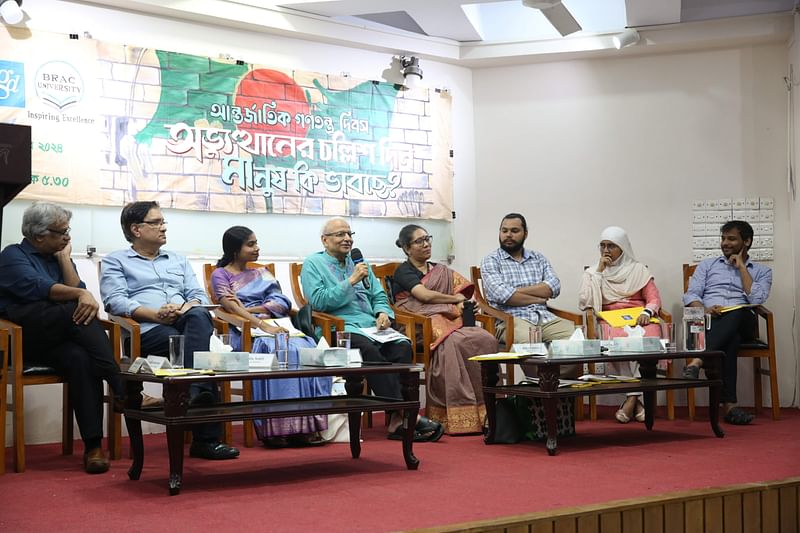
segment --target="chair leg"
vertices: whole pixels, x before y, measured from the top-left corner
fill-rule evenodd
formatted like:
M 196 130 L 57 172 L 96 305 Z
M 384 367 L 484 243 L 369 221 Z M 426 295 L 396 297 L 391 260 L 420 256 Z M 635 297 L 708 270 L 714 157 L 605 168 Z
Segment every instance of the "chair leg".
M 695 400 L 694 389 L 690 388 L 687 391 L 687 402 L 689 421 L 693 421 L 695 417 Z
M 7 388 L 4 383 L 3 383 L 0 389 L 0 447 L 0 475 L 5 474 L 6 464 L 6 447 L 5 445 L 6 429 L 7 395 Z
M 675 403 L 674 390 L 666 390 L 667 410 L 667 416 L 668 420 L 675 420 Z M 671 378 L 673 375 L 673 364 L 670 359 L 667 364 L 666 374 L 667 378 Z
M 584 397 L 580 395 L 575 397 L 575 420 L 584 420 Z
M 62 406 L 62 455 L 72 455 L 73 453 L 74 437 L 73 424 L 73 410 L 69 395 L 69 387 L 67 383 L 62 384 L 62 393 L 63 397 Z
M 772 416 L 773 420 L 778 420 L 780 417 L 780 404 L 777 374 L 776 356 L 775 356 L 774 352 L 769 355 L 769 369 L 770 391 L 772 411 Z
M 16 381 L 13 386 L 13 430 L 14 464 L 15 472 L 20 473 L 25 472 L 25 439 L 24 435 L 25 431 L 24 426 L 24 392 L 22 384 Z
M 595 421 L 597 420 L 597 401 L 596 396 L 592 395 L 589 398 L 590 416 L 590 420 Z
M 763 409 L 763 391 L 762 386 L 761 363 L 760 358 L 754 356 L 753 361 L 753 369 L 754 391 L 754 404 L 756 415 Z

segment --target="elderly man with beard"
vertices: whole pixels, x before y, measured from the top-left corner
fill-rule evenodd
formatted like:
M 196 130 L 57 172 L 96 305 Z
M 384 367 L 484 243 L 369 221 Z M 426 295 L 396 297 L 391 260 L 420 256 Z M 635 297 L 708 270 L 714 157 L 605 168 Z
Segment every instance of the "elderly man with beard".
M 752 262 L 748 255 L 753 239 L 753 229 L 748 222 L 733 220 L 723 225 L 721 229 L 721 248 L 723 255 L 700 262 L 690 280 L 688 290 L 683 297 L 684 306 L 705 307 L 705 312 L 711 315 L 711 330 L 707 332 L 706 349 L 725 351 L 722 373 L 723 386 L 721 399 L 724 409 L 726 422 L 737 425 L 749 424 L 754 416 L 736 406 L 737 352 L 743 338 L 752 337 L 754 315 L 749 306 L 761 304 L 768 298 L 772 282 L 772 271 L 769 267 Z M 694 358 L 684 369 L 684 377 L 697 379 L 702 363 L 702 358 Z M 728 309 L 737 306 L 745 306 L 740 308 Z

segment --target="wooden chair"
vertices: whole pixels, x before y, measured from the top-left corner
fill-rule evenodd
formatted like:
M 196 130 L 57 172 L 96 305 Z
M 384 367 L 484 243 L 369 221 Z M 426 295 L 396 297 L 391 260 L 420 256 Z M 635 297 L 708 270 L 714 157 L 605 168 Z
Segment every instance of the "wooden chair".
M 587 338 L 598 338 L 597 327 L 597 323 L 598 319 L 591 308 L 585 310 L 585 321 L 587 328 Z M 674 390 L 666 390 L 667 408 L 667 416 L 669 420 L 674 420 L 675 416 L 674 394 Z M 673 375 L 673 363 L 671 359 L 668 361 L 666 370 L 658 370 L 659 375 L 670 377 Z M 672 323 L 672 315 L 662 308 L 659 312 L 658 318 L 667 323 Z M 593 397 L 590 397 L 590 416 L 592 420 L 596 420 L 596 404 Z
M 396 316 L 411 319 L 414 323 L 413 334 L 406 331 L 406 335 L 414 341 L 414 361 L 423 365 L 426 373 L 430 367 L 431 353 L 430 347 L 433 342 L 432 318 L 423 315 L 396 308 L 394 304 L 393 289 L 389 286 L 397 268 L 401 263 L 394 262 L 378 265 L 373 265 L 372 269 L 375 276 L 381 283 L 389 299 Z M 487 315 L 478 313 L 475 318 L 481 325 L 494 336 L 495 331 L 493 318 Z M 417 331 L 422 335 L 417 337 Z
M 8 333 L 4 330 L 0 330 L 0 425 L 0 444 L 2 444 L 2 453 L 0 453 L 0 475 L 4 474 L 6 465 L 5 452 L 6 419 L 7 405 L 8 362 L 9 358 L 8 345 Z
M 290 281 L 294 298 L 298 306 L 302 306 L 308 303 L 304 295 L 301 282 L 302 263 L 290 263 Z M 335 331 L 344 331 L 344 320 L 331 314 L 315 311 L 313 312 L 329 321 L 330 326 L 333 330 L 327 330 L 328 334 L 326 337 L 330 346 L 334 346 L 332 341 Z M 407 331 L 414 331 L 414 322 L 412 318 L 406 314 L 396 315 L 395 323 L 399 324 Z M 369 412 L 362 422 L 363 427 L 372 427 L 372 413 Z M 364 394 L 368 393 L 366 381 Z M 388 418 L 384 421 L 388 424 Z M 324 335 L 326 330 L 322 330 Z
M 778 420 L 780 416 L 780 406 L 777 376 L 777 368 L 773 313 L 761 304 L 751 308 L 756 315 L 751 339 L 744 339 L 737 353 L 737 357 L 753 358 L 753 379 L 755 412 L 760 411 L 763 407 L 762 376 L 767 376 L 769 380 L 773 420 Z M 689 280 L 698 265 L 683 264 L 684 293 L 688 290 Z M 687 392 L 687 402 L 690 420 L 694 420 L 695 410 L 694 390 L 690 388 Z M 767 340 L 762 340 L 760 324 L 763 320 Z M 768 363 L 768 368 L 762 368 L 762 359 L 766 359 Z
M 62 384 L 62 454 L 70 456 L 73 452 L 73 410 L 69 395 L 68 385 L 65 378 L 57 374 L 54 368 L 40 365 L 31 365 L 24 362 L 23 355 L 23 334 L 22 327 L 10 321 L 0 319 L 0 329 L 7 337 L 7 344 L 10 349 L 10 355 L 6 358 L 10 360 L 10 369 L 7 360 L 4 364 L 2 396 L 6 395 L 6 383 L 12 386 L 12 403 L 5 403 L 4 413 L 8 411 L 13 413 L 13 443 L 15 472 L 25 472 L 25 429 L 24 388 L 28 386 L 51 384 Z M 113 394 L 109 392 L 104 398 L 104 402 L 108 404 L 107 429 L 107 441 L 110 459 L 119 459 L 121 455 L 121 415 L 113 412 Z M 120 328 L 108 320 L 98 320 L 108 333 L 115 360 L 120 362 Z M 1 441 L 5 449 L 5 440 Z

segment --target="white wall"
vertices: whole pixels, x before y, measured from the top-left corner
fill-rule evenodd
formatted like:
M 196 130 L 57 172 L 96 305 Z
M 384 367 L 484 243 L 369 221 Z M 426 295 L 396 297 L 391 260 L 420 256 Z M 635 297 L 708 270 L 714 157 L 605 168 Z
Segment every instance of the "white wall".
M 56 0 L 38 0 L 24 6 L 31 19 L 27 26 L 34 30 L 83 34 L 87 30 L 94 39 L 213 57 L 225 53 L 252 63 L 328 73 L 347 72 L 355 78 L 376 79 L 389 66 L 391 55 L 248 32 L 232 30 Z M 424 222 L 438 236 L 434 253 L 442 259 L 454 250 L 464 255 L 474 248 L 476 190 L 474 182 L 472 75 L 470 69 L 423 60 L 426 87 L 446 87 L 453 95 L 453 139 L 455 178 L 455 206 L 459 220 L 459 230 L 455 231 L 450 222 Z M 253 226 L 262 242 L 262 253 L 269 254 L 269 238 L 280 238 L 279 231 L 290 238 L 294 236 L 297 248 L 289 259 L 295 260 L 319 249 L 318 230 L 323 218 L 291 216 L 291 232 L 286 227 L 288 217 L 276 215 L 255 215 L 261 218 L 243 220 L 241 215 L 213 213 L 203 220 L 212 220 L 200 232 L 190 221 L 191 213 L 171 210 L 166 213 L 170 220 L 170 246 L 199 258 L 214 259 L 220 255 L 221 234 L 228 226 L 245 223 Z M 89 242 L 98 246 L 98 252 L 103 253 L 126 245 L 117 224 L 119 209 L 70 206 L 73 211 L 73 249 L 82 251 Z M 60 395 L 58 386 L 41 386 L 26 394 L 26 440 L 31 443 L 51 442 L 59 440 Z M 393 244 L 399 230 L 408 220 L 355 219 L 352 224 L 357 233 L 357 242 L 367 257 L 398 257 L 400 252 Z M 2 245 L 18 241 L 21 213 L 30 202 L 15 201 L 5 209 Z M 7 419 L 7 443 L 11 442 L 11 421 Z M 460 258 L 465 266 L 471 260 Z
M 558 307 L 575 311 L 582 267 L 597 260 L 598 233 L 607 225 L 620 225 L 628 230 L 635 252 L 653 271 L 666 309 L 678 318 L 682 285 L 681 263 L 691 262 L 691 200 L 749 196 L 775 197 L 775 239 L 774 284 L 768 306 L 775 312 L 781 403 L 788 406 L 794 397 L 797 356 L 793 348 L 791 319 L 794 300 L 792 241 L 796 236 L 791 230 L 785 186 L 786 100 L 783 82 L 787 59 L 786 45 L 762 45 L 728 49 L 609 59 L 581 60 L 474 70 L 474 98 L 479 208 L 478 250 L 496 248 L 499 219 L 509 210 L 524 213 L 530 224 L 529 246 L 548 255 L 562 281 L 562 294 L 554 303 Z M 739 398 L 746 405 L 752 405 L 752 371 L 740 363 Z

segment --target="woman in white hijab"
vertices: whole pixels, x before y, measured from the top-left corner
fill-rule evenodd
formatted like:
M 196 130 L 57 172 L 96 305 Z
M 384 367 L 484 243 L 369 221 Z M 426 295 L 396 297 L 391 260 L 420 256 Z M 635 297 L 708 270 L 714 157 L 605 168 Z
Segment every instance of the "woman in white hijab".
M 637 318 L 636 323 L 645 329 L 645 336 L 653 336 L 660 337 L 660 325 L 650 323 L 650 319 L 658 315 L 661 305 L 660 295 L 648 267 L 636 259 L 626 232 L 621 227 L 609 226 L 601 232 L 599 248 L 600 259 L 596 266 L 590 266 L 584 272 L 579 297 L 579 307 L 583 310 L 591 307 L 595 312 L 640 307 L 645 308 Z M 640 422 L 644 422 L 644 408 L 639 394 L 633 393 L 628 395 L 615 416 L 620 423 L 627 423 L 633 418 Z M 606 363 L 608 373 L 618 375 L 633 376 L 637 371 L 635 363 L 622 362 L 620 363 Z M 627 336 L 621 328 L 610 328 L 608 334 L 612 337 Z M 610 327 L 599 319 L 599 327 Z

